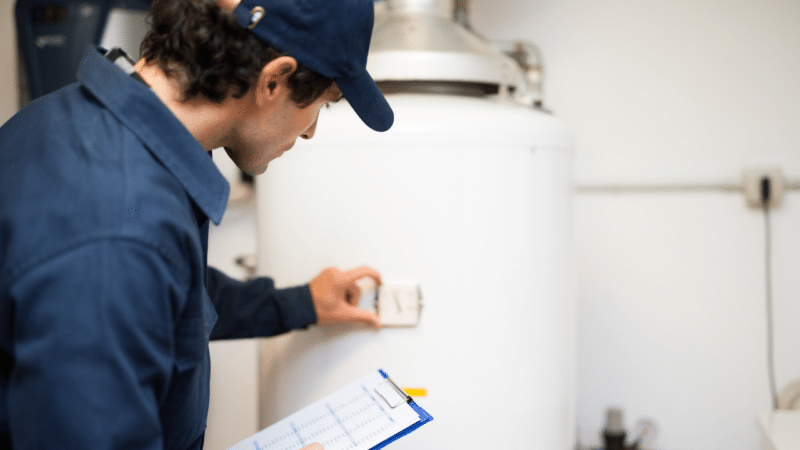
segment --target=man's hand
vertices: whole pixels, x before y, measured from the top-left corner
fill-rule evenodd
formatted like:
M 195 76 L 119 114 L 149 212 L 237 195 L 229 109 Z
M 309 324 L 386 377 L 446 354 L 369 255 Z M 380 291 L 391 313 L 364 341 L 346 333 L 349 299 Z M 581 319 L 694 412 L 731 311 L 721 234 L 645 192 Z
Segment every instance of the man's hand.
M 299 450 L 324 450 L 324 447 L 319 443 L 312 443 L 305 447 Z
M 347 271 L 342 271 L 334 267 L 325 268 L 309 285 L 319 324 L 328 324 L 349 321 L 359 321 L 377 328 L 381 326 L 380 320 L 377 315 L 357 307 L 361 293 L 361 289 L 356 282 L 365 277 L 371 278 L 378 285 L 382 284 L 378 271 L 364 266 Z

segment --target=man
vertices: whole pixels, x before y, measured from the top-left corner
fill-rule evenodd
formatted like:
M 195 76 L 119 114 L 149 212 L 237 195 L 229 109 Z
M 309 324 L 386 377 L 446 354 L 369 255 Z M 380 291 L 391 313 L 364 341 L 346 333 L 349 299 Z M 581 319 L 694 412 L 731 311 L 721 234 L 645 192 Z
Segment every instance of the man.
M 208 221 L 220 222 L 229 188 L 207 153 L 221 146 L 243 171 L 256 176 L 300 138 L 312 138 L 321 107 L 343 95 L 366 124 L 380 132 L 391 127 L 392 111 L 365 69 L 374 12 L 371 0 L 247 0 L 241 1 L 155 0 L 151 11 L 151 29 L 142 45 L 143 57 L 130 75 L 110 61 L 115 55 L 89 50 L 78 73 L 78 82 L 31 103 L 0 129 L 0 448 L 202 449 L 209 395 L 208 339 L 268 336 L 311 325 L 356 320 L 380 327 L 377 317 L 350 304 L 359 297 L 358 278 L 370 277 L 380 284 L 380 274 L 366 266 L 345 272 L 330 267 L 305 286 L 277 290 L 267 277 L 241 284 L 206 266 Z

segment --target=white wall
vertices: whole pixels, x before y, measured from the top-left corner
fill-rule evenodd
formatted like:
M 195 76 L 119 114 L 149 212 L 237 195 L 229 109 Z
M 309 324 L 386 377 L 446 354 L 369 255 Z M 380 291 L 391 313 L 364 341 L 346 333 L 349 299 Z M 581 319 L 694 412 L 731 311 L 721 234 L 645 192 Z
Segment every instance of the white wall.
M 525 39 L 538 44 L 545 60 L 545 104 L 571 125 L 577 140 L 576 177 L 578 186 L 718 184 L 738 183 L 743 168 L 777 164 L 794 181 L 800 174 L 800 2 L 775 0 L 688 1 L 580 0 L 473 0 L 471 17 L 475 29 L 491 39 Z M 764 221 L 760 213 L 746 208 L 741 194 L 718 191 L 649 193 L 639 192 L 601 193 L 579 189 L 575 203 L 579 309 L 578 386 L 578 421 L 582 443 L 597 445 L 607 406 L 623 407 L 630 429 L 639 417 L 651 416 L 661 428 L 655 447 L 662 449 L 712 449 L 753 450 L 759 445 L 754 413 L 770 406 L 766 361 L 764 254 Z M 772 217 L 777 380 L 779 388 L 800 376 L 800 303 L 796 300 L 800 293 L 800 195 L 794 190 Z
M 16 29 L 14 17 L 14 1 L 10 0 L 0 0 L 0 125 L 8 120 L 18 109 L 18 105 L 17 60 Z

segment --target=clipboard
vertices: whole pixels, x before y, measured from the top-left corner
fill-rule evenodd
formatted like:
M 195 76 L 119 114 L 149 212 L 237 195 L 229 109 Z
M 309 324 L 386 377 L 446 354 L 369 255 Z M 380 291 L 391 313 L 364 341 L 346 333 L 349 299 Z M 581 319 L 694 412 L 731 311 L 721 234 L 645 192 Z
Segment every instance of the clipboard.
M 381 449 L 390 443 L 404 436 L 409 434 L 421 426 L 433 420 L 433 417 L 416 403 L 413 398 L 395 384 L 389 377 L 387 373 L 379 369 L 380 374 L 401 397 L 403 402 L 405 402 L 412 410 L 418 414 L 419 420 L 415 423 L 370 449 L 371 450 Z
M 319 442 L 328 450 L 378 450 L 407 435 L 434 418 L 429 414 L 391 380 L 386 372 L 379 370 L 370 373 L 316 402 L 298 411 L 238 443 L 227 450 L 297 450 L 313 442 Z

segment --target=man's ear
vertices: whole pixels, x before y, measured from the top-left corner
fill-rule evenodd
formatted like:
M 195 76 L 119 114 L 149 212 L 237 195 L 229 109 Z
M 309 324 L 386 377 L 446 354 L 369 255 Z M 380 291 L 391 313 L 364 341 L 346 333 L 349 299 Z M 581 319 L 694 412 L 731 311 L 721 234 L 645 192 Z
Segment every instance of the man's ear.
M 298 64 L 296 60 L 289 56 L 281 56 L 269 62 L 263 67 L 258 79 L 255 92 L 257 105 L 261 106 L 284 94 L 289 88 L 287 84 L 287 78 L 297 70 Z

